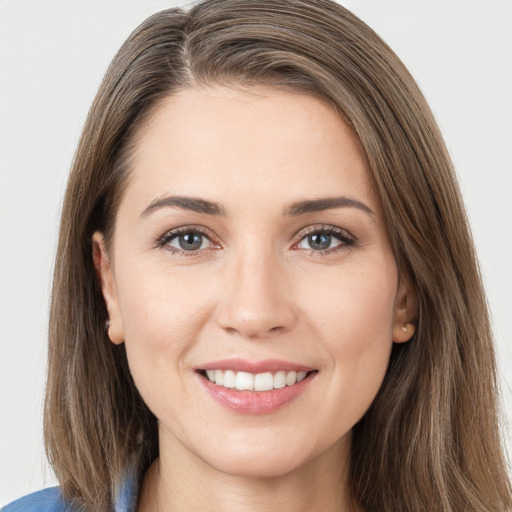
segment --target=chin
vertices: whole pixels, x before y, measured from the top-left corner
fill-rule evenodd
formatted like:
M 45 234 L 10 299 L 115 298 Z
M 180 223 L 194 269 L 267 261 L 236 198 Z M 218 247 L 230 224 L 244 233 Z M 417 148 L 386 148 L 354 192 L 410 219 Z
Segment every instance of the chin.
M 231 436 L 226 438 L 226 443 L 218 444 L 212 453 L 210 449 L 203 460 L 214 469 L 229 475 L 250 478 L 276 478 L 285 476 L 300 469 L 305 469 L 309 466 L 318 463 L 322 464 L 323 459 L 335 453 L 336 457 L 341 456 L 336 446 L 315 446 L 311 441 L 311 437 L 304 438 L 288 436 L 260 436 L 254 435 L 251 440 L 244 442 L 232 442 Z
M 229 475 L 244 478 L 266 479 L 283 477 L 304 465 L 306 461 L 301 454 L 294 455 L 278 453 L 263 453 L 259 450 L 258 456 L 251 453 L 239 453 L 233 456 L 226 456 L 220 460 L 206 461 L 213 469 Z

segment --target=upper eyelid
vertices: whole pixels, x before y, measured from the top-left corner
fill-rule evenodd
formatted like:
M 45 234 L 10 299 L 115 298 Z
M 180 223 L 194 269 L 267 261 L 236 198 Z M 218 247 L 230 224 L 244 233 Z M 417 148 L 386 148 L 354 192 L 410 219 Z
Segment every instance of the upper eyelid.
M 163 234 L 161 238 L 170 237 L 176 236 L 182 233 L 191 232 L 197 232 L 203 235 L 212 237 L 213 238 L 219 238 L 213 234 L 211 230 L 203 226 L 197 225 L 182 225 L 184 226 L 179 226 L 168 230 Z
M 329 232 L 333 234 L 345 235 L 346 237 L 351 239 L 355 241 L 356 237 L 347 230 L 336 226 L 325 224 L 318 224 L 304 227 L 296 234 L 294 238 L 300 240 L 305 237 L 313 233 Z

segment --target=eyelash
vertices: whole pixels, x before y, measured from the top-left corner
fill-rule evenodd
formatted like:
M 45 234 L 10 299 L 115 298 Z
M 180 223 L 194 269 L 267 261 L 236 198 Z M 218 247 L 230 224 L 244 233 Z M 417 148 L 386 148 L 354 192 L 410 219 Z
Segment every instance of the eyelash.
M 345 230 L 331 225 L 314 225 L 304 229 L 297 235 L 298 241 L 294 243 L 293 247 L 295 247 L 305 239 L 306 237 L 317 234 L 322 234 L 335 237 L 342 243 L 332 248 L 321 250 L 317 250 L 309 249 L 309 252 L 315 255 L 323 255 L 332 254 L 356 245 L 356 238 Z
M 317 255 L 325 255 L 335 253 L 356 245 L 356 238 L 345 230 L 331 225 L 315 225 L 306 228 L 299 232 L 296 236 L 297 241 L 293 243 L 292 248 L 296 250 L 301 250 L 297 247 L 306 237 L 317 234 L 322 234 L 336 237 L 342 243 L 332 248 L 319 250 L 309 249 L 308 252 Z M 193 251 L 188 251 L 170 246 L 169 243 L 182 234 L 199 234 L 205 237 L 214 245 L 220 245 L 216 237 L 214 237 L 210 231 L 201 226 L 188 225 L 176 228 L 166 232 L 156 240 L 155 247 L 161 249 L 166 249 L 174 255 L 183 256 L 194 256 L 200 253 L 206 249 L 200 249 Z
M 176 228 L 166 232 L 162 236 L 157 239 L 155 244 L 156 248 L 164 249 L 168 250 L 171 254 L 181 256 L 193 256 L 200 253 L 205 249 L 201 249 L 193 251 L 187 251 L 175 248 L 169 245 L 170 242 L 182 234 L 200 234 L 206 238 L 214 245 L 219 245 L 215 238 L 209 230 L 201 226 L 191 225 L 187 225 Z

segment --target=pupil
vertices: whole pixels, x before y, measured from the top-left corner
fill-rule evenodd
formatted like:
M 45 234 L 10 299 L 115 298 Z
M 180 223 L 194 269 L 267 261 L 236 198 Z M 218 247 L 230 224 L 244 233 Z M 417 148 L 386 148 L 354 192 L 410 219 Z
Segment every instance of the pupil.
M 314 234 L 309 236 L 309 243 L 311 248 L 317 250 L 324 250 L 329 248 L 331 241 L 331 236 L 326 234 Z
M 200 249 L 202 241 L 202 235 L 195 233 L 187 233 L 179 236 L 179 241 L 180 247 L 185 250 L 196 250 Z

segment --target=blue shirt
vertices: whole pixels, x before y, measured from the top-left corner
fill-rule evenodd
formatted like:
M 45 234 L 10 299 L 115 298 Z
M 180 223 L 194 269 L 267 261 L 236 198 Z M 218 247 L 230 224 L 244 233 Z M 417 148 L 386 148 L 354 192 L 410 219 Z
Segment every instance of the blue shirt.
M 63 501 L 59 487 L 52 487 L 31 494 L 21 498 L 1 509 L 0 512 L 66 512 L 71 509 L 70 503 Z M 129 476 L 123 481 L 116 498 L 113 512 L 135 512 L 137 504 L 137 499 L 134 478 Z

